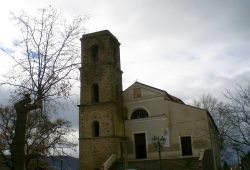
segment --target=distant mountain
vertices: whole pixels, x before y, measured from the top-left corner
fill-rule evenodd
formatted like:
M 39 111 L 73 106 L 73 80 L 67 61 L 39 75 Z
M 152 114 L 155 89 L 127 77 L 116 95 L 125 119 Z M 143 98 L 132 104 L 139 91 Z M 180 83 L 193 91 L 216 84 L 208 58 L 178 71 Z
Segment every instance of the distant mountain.
M 61 166 L 62 166 L 62 170 L 79 170 L 79 159 L 77 158 L 72 157 L 68 156 L 50 156 L 45 158 L 49 164 L 49 168 L 47 169 L 52 170 L 61 170 Z
M 68 156 L 42 156 L 44 157 L 40 158 L 40 161 L 38 160 L 40 163 L 41 165 L 41 159 L 45 160 L 49 165 L 49 167 L 45 169 L 48 170 L 79 170 L 79 159 L 77 158 L 72 157 Z M 10 170 L 9 168 L 5 166 L 4 162 L 2 160 L 0 156 L 0 170 Z M 62 165 L 62 169 L 61 167 Z

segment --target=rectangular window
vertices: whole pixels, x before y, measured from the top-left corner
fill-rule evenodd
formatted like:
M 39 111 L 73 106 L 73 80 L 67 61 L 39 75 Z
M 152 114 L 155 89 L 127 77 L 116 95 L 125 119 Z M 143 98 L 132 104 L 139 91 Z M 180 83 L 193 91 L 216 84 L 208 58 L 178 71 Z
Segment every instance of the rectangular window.
M 141 97 L 141 89 L 140 88 L 137 88 L 133 89 L 133 96 L 134 98 L 138 98 Z
M 181 141 L 182 155 L 185 156 L 192 155 L 192 145 L 191 136 L 187 136 L 185 137 L 181 137 Z

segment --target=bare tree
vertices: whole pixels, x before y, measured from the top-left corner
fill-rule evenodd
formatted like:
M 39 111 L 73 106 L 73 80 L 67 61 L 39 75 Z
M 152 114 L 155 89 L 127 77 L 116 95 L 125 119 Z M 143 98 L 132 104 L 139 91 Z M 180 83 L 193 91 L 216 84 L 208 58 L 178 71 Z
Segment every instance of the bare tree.
M 220 138 L 222 145 L 222 159 L 227 160 L 228 155 L 236 154 L 235 155 L 238 159 L 238 164 L 240 155 L 244 155 L 247 150 L 246 148 L 250 146 L 250 83 L 246 86 L 236 85 L 233 89 L 227 90 L 225 96 L 227 100 L 226 103 L 220 102 L 216 99 L 210 95 L 202 95 L 198 101 L 194 101 L 194 105 L 208 110 L 211 114 L 217 126 L 220 133 Z M 236 153 L 231 152 L 235 151 Z
M 214 97 L 209 94 L 204 94 L 198 99 L 200 100 L 195 100 L 193 103 L 193 105 L 197 107 L 202 108 L 209 111 L 212 114 L 216 112 L 217 112 L 217 108 L 218 100 Z
M 194 106 L 205 109 L 206 110 L 210 113 L 217 127 L 219 132 L 219 137 L 221 146 L 222 148 L 224 143 L 225 137 L 225 131 L 227 128 L 228 123 L 227 116 L 227 115 L 230 111 L 229 105 L 217 100 L 217 99 L 209 94 L 203 94 L 200 98 L 199 100 L 195 100 L 193 103 Z
M 229 157 L 227 156 L 232 154 L 228 152 L 228 148 L 231 147 L 226 139 L 225 132 L 227 129 L 228 122 L 227 117 L 227 115 L 230 111 L 229 105 L 225 103 L 220 101 L 211 95 L 209 94 L 204 94 L 199 98 L 200 99 L 193 102 L 193 105 L 197 107 L 202 108 L 208 111 L 212 117 L 217 127 L 219 133 L 218 135 L 220 150 L 221 160 L 225 162 L 223 163 L 227 163 L 228 158 Z
M 25 155 L 24 159 L 25 161 L 26 169 L 30 169 L 32 161 L 34 162 L 38 155 L 51 155 L 61 151 L 61 148 L 75 149 L 76 144 L 68 139 L 67 136 L 75 130 L 71 128 L 71 124 L 69 121 L 62 119 L 57 119 L 52 121 L 38 112 L 33 111 L 28 113 L 26 126 L 25 141 Z M 13 169 L 13 154 L 11 154 L 13 151 L 12 142 L 14 138 L 14 132 L 16 119 L 16 115 L 15 111 L 12 107 L 8 106 L 0 106 L 0 136 L 1 140 L 0 145 L 0 156 L 4 159 L 5 165 L 12 169 Z
M 240 85 L 236 85 L 233 90 L 227 90 L 227 91 L 225 95 L 228 100 L 229 98 L 230 106 L 230 114 L 227 115 L 228 125 L 228 127 L 225 133 L 228 139 L 232 141 L 234 143 L 242 144 L 249 147 L 250 145 L 250 82 L 246 87 L 244 87 Z
M 16 23 L 21 33 L 20 39 L 15 41 L 14 53 L 9 53 L 10 50 L 6 50 L 6 48 L 0 48 L 5 52 L 17 63 L 13 69 L 13 73 L 5 76 L 6 78 L 2 85 L 7 85 L 13 87 L 15 94 L 19 96 L 25 96 L 15 103 L 14 108 L 17 114 L 16 120 L 14 137 L 12 142 L 13 152 L 13 162 L 15 170 L 25 170 L 25 150 L 24 152 L 27 116 L 30 111 L 39 110 L 43 113 L 44 103 L 45 101 L 47 104 L 55 102 L 57 98 L 68 97 L 73 84 L 73 80 L 77 77 L 73 72 L 76 72 L 79 66 L 79 50 L 78 41 L 82 29 L 81 24 L 86 18 L 75 17 L 71 23 L 69 23 L 64 19 L 62 19 L 58 11 L 50 7 L 43 9 L 39 9 L 37 15 L 33 17 L 25 12 L 15 15 L 13 13 L 13 19 Z

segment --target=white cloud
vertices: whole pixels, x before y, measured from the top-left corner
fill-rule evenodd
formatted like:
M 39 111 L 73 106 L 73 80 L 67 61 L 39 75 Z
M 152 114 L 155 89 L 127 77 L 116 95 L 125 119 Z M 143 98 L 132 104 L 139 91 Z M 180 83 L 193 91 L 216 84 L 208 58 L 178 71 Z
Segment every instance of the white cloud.
M 13 26 L 9 19 L 9 12 L 21 10 L 35 11 L 36 8 L 45 7 L 49 5 L 60 9 L 65 16 L 74 16 L 80 14 L 89 14 L 90 20 L 86 22 L 86 26 L 89 32 L 98 31 L 104 29 L 109 29 L 118 39 L 121 43 L 121 56 L 123 75 L 123 85 L 125 89 L 136 80 L 163 89 L 187 102 L 197 99 L 202 93 L 210 93 L 217 97 L 222 98 L 222 93 L 225 88 L 230 88 L 236 83 L 243 83 L 250 79 L 249 75 L 250 69 L 250 40 L 250 15 L 249 11 L 250 5 L 250 1 L 244 0 L 209 0 L 205 1 L 193 0 L 135 0 L 128 0 L 124 1 L 120 0 L 73 0 L 69 1 L 51 0 L 38 1 L 28 0 L 20 0 L 18 1 L 11 0 L 2 2 L 0 9 L 0 17 L 2 25 L 0 32 L 0 45 L 9 45 L 17 35 Z M 1 53 L 0 72 L 7 70 L 9 61 Z M 73 113 L 68 116 L 73 122 L 77 122 L 78 116 L 77 108 Z

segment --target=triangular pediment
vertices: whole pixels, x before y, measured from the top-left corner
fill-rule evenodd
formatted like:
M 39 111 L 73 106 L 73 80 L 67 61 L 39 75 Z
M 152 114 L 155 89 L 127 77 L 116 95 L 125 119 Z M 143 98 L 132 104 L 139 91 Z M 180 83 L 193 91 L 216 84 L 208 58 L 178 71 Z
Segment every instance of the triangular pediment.
M 162 90 L 155 88 L 139 82 L 135 82 L 129 87 L 125 90 L 124 90 L 123 94 L 126 101 L 127 100 L 137 98 L 143 98 L 154 97 L 158 97 L 162 96 L 162 97 L 166 96 L 166 92 Z
M 169 94 L 165 91 L 148 85 L 141 83 L 136 81 L 136 82 L 123 91 L 123 97 L 124 101 L 129 100 L 137 99 L 141 99 L 157 97 L 164 97 L 164 99 L 171 101 L 172 101 L 184 104 L 180 99 Z

